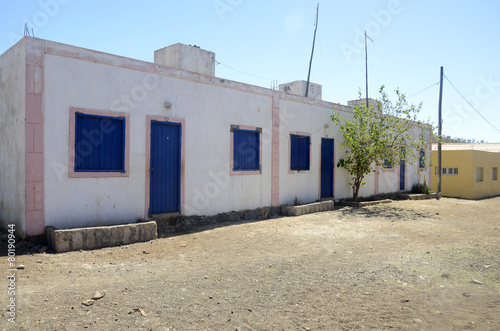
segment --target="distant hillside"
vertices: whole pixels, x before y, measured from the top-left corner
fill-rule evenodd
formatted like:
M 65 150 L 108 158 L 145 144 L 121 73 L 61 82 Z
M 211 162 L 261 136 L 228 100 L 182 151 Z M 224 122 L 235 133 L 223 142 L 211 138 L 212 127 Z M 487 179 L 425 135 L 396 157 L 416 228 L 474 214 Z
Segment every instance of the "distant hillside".
M 469 139 L 462 138 L 447 136 L 443 136 L 442 143 L 486 143 L 488 142 L 483 140 Z M 433 135 L 432 143 L 437 143 L 437 135 Z

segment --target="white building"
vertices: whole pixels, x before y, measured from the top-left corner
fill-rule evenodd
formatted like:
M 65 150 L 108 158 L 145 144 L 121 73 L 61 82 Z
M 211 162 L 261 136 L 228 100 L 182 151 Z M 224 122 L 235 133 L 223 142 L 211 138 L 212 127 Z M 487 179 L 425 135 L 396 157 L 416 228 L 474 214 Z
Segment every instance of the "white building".
M 155 214 L 176 213 L 187 215 L 211 215 L 223 212 L 292 203 L 295 196 L 308 203 L 324 197 L 346 198 L 353 194 L 347 183 L 347 172 L 334 166 L 346 153 L 339 148 L 341 136 L 330 118 L 333 108 L 350 117 L 351 108 L 321 100 L 321 86 L 315 84 L 311 89 L 313 98 L 302 96 L 303 83 L 297 82 L 279 87 L 290 92 L 277 91 L 215 77 L 214 53 L 190 46 L 177 44 L 155 52 L 155 64 L 30 37 L 25 37 L 0 57 L 0 218 L 2 225 L 15 224 L 17 232 L 23 236 L 40 235 L 49 224 L 59 229 L 135 222 Z M 364 196 L 410 188 L 419 179 L 418 163 L 383 171 L 368 177 L 360 195 Z

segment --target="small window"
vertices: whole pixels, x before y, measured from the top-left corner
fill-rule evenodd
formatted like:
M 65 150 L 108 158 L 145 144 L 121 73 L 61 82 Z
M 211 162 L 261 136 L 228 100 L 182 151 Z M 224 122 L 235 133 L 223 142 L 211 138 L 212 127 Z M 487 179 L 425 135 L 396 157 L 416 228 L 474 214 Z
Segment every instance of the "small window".
M 75 126 L 75 172 L 121 172 L 125 171 L 125 118 L 92 115 L 76 113 Z
M 384 163 L 383 167 L 387 169 L 391 169 L 393 168 L 392 163 L 393 162 L 388 161 L 390 160 L 384 159 Z
M 492 179 L 493 181 L 498 180 L 498 167 L 493 167 L 492 170 Z
M 290 134 L 291 144 L 290 169 L 299 171 L 304 170 L 310 170 L 310 136 L 296 135 Z
M 419 168 L 425 168 L 425 150 L 423 149 L 421 149 L 419 153 Z
M 233 171 L 256 171 L 260 170 L 260 132 L 256 130 L 249 130 L 233 129 Z
M 442 174 L 446 175 L 447 173 L 447 168 L 442 168 Z
M 476 182 L 483 182 L 483 180 L 484 168 L 482 167 L 478 167 L 477 170 L 476 178 Z

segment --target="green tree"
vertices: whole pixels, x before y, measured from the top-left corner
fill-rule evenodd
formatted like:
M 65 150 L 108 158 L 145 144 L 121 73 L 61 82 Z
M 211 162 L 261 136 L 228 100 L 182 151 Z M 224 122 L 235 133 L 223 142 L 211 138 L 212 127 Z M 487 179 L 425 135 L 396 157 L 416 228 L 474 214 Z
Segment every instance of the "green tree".
M 417 117 L 423 104 L 416 105 L 409 105 L 404 94 L 396 89 L 397 101 L 393 104 L 382 86 L 379 90 L 381 96 L 375 105 L 371 105 L 367 108 L 364 102 L 354 108 L 353 117 L 343 116 L 336 110 L 331 117 L 333 122 L 338 125 L 342 133 L 343 143 L 340 147 L 346 150 L 347 156 L 338 162 L 337 167 L 345 168 L 350 174 L 350 184 L 353 190 L 353 200 L 357 201 L 360 188 L 365 184 L 362 179 L 370 173 L 376 171 L 374 166 L 377 165 L 381 167 L 399 164 L 400 160 L 411 162 L 417 159 L 422 148 L 426 149 L 428 143 L 425 138 L 432 129 L 432 125 L 420 121 Z

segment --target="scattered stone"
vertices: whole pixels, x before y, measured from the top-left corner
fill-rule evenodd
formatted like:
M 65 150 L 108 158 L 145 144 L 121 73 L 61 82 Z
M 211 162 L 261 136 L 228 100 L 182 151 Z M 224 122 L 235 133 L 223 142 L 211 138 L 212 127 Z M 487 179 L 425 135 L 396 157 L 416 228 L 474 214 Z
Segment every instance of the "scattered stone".
M 33 247 L 29 249 L 29 252 L 33 254 L 34 253 L 39 251 L 42 247 L 41 245 L 37 245 L 33 246 Z
M 130 311 L 129 314 L 132 314 L 134 312 L 140 312 L 142 316 L 146 317 L 147 315 L 146 313 L 142 308 L 138 307 L 139 308 L 135 308 Z
M 46 246 L 42 246 L 38 251 L 38 253 L 44 253 L 48 251 L 49 249 L 49 247 L 45 245 Z
M 104 297 L 106 293 L 104 292 L 96 291 L 93 296 L 92 299 L 94 300 L 98 300 Z
M 38 260 L 35 262 L 40 264 L 44 262 L 41 260 Z
M 443 278 L 449 278 L 450 275 L 448 273 L 444 273 L 440 276 Z
M 83 300 L 82 305 L 86 306 L 90 306 L 94 304 L 95 301 L 91 299 L 89 299 L 84 301 Z
M 422 320 L 417 318 L 414 318 L 413 321 L 415 323 L 422 323 Z
M 442 315 L 442 312 L 438 310 L 430 310 L 430 313 L 434 315 Z
M 143 251 L 143 254 L 149 254 L 149 252 L 147 251 Z
M 211 299 L 215 298 L 212 296 L 207 297 L 210 299 Z
M 26 267 L 22 264 L 21 264 L 17 266 L 17 269 L 20 270 L 24 270 L 25 268 Z
M 464 292 L 462 295 L 465 297 L 470 297 L 470 294 L 468 292 Z
M 483 285 L 483 283 L 477 280 L 471 280 L 470 283 L 476 285 Z

